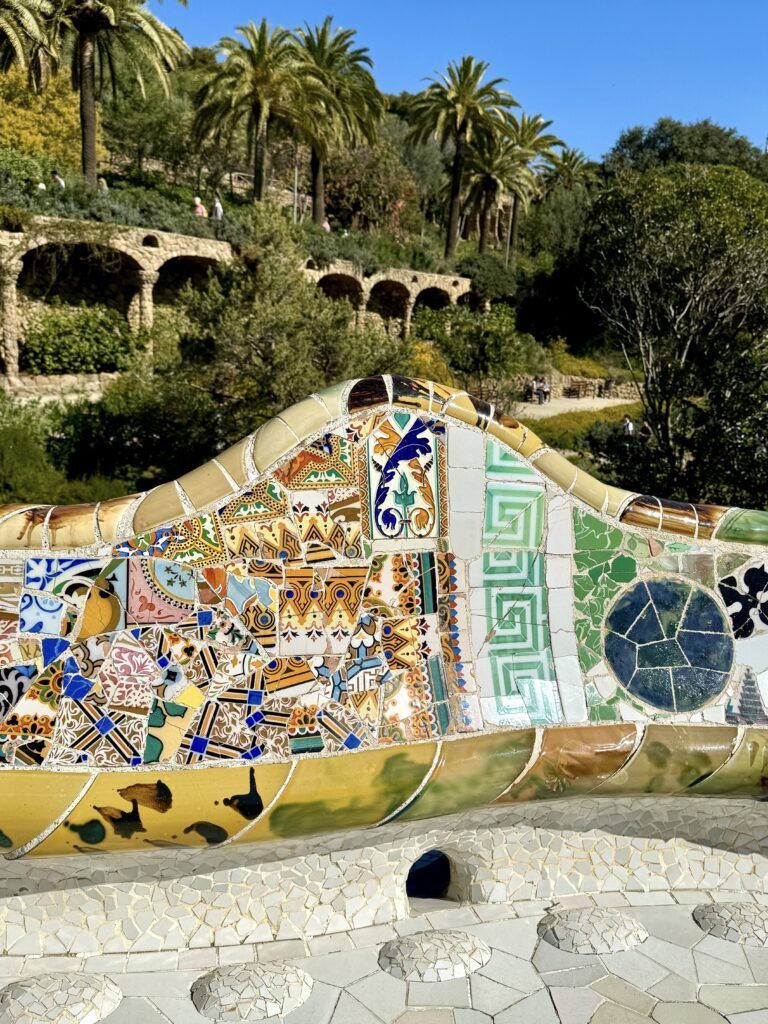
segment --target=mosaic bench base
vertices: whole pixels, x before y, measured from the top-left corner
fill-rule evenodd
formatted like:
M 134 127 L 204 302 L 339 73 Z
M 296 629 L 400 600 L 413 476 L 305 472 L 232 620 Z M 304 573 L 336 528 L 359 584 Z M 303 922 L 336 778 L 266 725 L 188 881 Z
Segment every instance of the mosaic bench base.
M 660 803 L 652 797 L 602 799 L 585 797 L 450 816 L 430 822 L 393 823 L 376 830 L 353 830 L 342 835 L 201 852 L 182 850 L 104 856 L 63 857 L 6 863 L 0 883 L 0 952 L 11 956 L 73 954 L 78 956 L 248 944 L 309 938 L 401 920 L 410 914 L 405 881 L 410 867 L 426 850 L 441 849 L 452 862 L 448 900 L 478 904 L 533 900 L 555 901 L 574 894 L 593 893 L 705 890 L 768 897 L 768 822 L 761 804 L 743 800 L 710 801 L 672 797 Z

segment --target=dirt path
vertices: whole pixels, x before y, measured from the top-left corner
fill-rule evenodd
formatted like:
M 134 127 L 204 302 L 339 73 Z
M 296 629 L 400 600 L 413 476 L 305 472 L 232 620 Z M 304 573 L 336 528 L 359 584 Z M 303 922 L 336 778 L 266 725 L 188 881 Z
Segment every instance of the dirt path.
M 515 415 L 523 422 L 530 420 L 548 418 L 565 412 L 592 411 L 616 406 L 632 404 L 637 399 L 613 398 L 585 398 L 581 399 L 555 398 L 542 406 L 537 403 L 525 402 L 519 403 L 515 408 Z

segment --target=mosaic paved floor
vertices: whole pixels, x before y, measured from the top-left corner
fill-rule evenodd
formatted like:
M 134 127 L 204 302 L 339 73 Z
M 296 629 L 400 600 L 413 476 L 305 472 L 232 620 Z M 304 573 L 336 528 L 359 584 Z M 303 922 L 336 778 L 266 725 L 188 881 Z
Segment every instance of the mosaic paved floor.
M 496 906 L 461 906 L 444 901 L 413 901 L 413 917 L 392 926 L 378 926 L 340 935 L 217 950 L 207 948 L 168 953 L 96 956 L 87 960 L 87 973 L 109 978 L 124 994 L 120 1006 L 103 1019 L 112 1024 L 204 1024 L 213 1019 L 259 1019 L 258 1013 L 247 1018 L 200 1016 L 189 993 L 199 979 L 224 966 L 226 977 L 247 978 L 260 963 L 273 979 L 289 964 L 294 1000 L 303 994 L 294 980 L 308 975 L 311 991 L 301 1006 L 269 1020 L 289 1024 L 578 1024 L 633 1024 L 645 1020 L 663 1024 L 768 1024 L 768 947 L 745 944 L 745 934 L 732 933 L 733 942 L 704 931 L 694 918 L 695 907 L 705 904 L 713 909 L 702 917 L 709 919 L 723 897 L 710 892 L 690 890 L 677 893 L 614 894 L 574 897 L 559 903 L 532 901 Z M 457 949 L 455 976 L 441 981 L 402 980 L 380 966 L 382 947 L 392 951 L 400 937 L 407 937 L 406 951 L 417 948 L 428 931 L 432 957 L 436 948 Z M 1 983 L 7 984 L 22 971 L 26 978 L 82 969 L 82 959 L 62 957 L 20 958 L 0 958 Z M 565 911 L 583 951 L 576 954 L 553 945 L 551 931 L 542 937 L 553 907 L 555 916 Z M 643 940 L 622 952 L 588 952 L 589 943 L 616 932 Z M 737 898 L 747 912 L 738 919 L 767 919 L 768 896 L 756 901 L 745 894 Z M 633 921 L 631 932 L 610 928 L 611 921 Z M 66 972 L 62 981 L 67 986 L 82 976 Z M 29 1019 L 59 1021 L 65 1017 L 42 1016 Z M 472 948 L 490 951 L 471 959 Z M 215 1003 L 208 999 L 206 1013 L 215 1013 Z M 221 984 L 216 991 L 227 998 Z

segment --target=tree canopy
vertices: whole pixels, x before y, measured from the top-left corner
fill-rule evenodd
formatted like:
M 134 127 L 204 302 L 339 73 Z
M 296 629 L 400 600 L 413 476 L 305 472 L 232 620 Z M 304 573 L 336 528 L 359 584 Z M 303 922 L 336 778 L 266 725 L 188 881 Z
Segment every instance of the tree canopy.
M 765 384 L 768 355 L 764 341 L 768 328 L 768 186 L 736 168 L 681 165 L 641 173 L 622 173 L 604 189 L 595 204 L 584 249 L 590 280 L 586 296 L 611 339 L 619 344 L 642 389 L 643 410 L 652 429 L 656 458 L 655 478 L 660 493 L 711 499 L 726 492 L 720 464 L 710 454 L 720 446 L 724 422 L 745 422 L 766 404 Z M 742 443 L 729 453 L 730 461 L 746 458 L 752 474 L 758 445 Z M 749 353 L 751 368 L 748 380 L 739 375 L 735 386 L 734 367 L 743 366 Z
M 636 126 L 624 131 L 605 158 L 606 170 L 613 173 L 623 170 L 643 171 L 673 164 L 720 164 L 736 167 L 760 179 L 768 180 L 768 157 L 735 129 L 723 127 L 707 119 L 687 124 L 671 118 L 662 118 L 650 127 Z

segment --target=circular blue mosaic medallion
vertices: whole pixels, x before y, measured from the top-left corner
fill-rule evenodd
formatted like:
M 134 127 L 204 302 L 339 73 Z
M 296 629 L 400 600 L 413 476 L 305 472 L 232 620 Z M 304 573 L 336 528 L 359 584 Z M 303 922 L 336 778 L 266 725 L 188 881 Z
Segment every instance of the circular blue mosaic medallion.
M 700 587 L 677 579 L 667 578 L 633 584 L 618 597 L 607 618 L 604 645 L 606 659 L 624 688 L 643 702 L 661 710 L 682 712 L 700 708 L 719 695 L 725 688 L 733 659 L 734 647 L 729 622 L 712 595 Z

